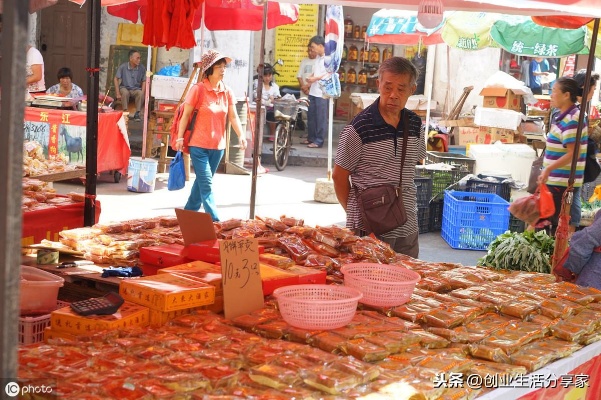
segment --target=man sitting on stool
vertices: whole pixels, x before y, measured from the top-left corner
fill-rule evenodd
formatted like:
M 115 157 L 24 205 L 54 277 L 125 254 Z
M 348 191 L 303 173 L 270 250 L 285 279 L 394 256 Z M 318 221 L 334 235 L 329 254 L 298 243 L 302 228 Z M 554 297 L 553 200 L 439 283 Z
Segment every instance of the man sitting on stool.
M 136 110 L 133 116 L 128 117 L 136 121 L 141 121 L 140 113 L 143 103 L 145 95 L 145 85 L 142 85 L 146 78 L 146 71 L 144 66 L 140 64 L 141 58 L 140 53 L 136 50 L 129 50 L 129 61 L 120 65 L 117 70 L 114 80 L 116 91 L 116 98 L 121 100 L 123 110 L 126 111 L 129 103 L 130 95 L 135 99 L 135 106 Z

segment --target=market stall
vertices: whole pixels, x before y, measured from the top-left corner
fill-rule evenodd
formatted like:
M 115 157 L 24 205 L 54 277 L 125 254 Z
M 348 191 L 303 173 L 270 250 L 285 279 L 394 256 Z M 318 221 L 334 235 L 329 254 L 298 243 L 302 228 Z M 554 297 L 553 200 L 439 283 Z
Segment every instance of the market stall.
M 86 113 L 72 110 L 65 110 L 30 107 L 25 107 L 25 113 L 24 136 L 25 140 L 36 141 L 42 144 L 45 155 L 54 155 L 63 154 L 68 157 L 70 164 L 85 164 L 86 138 Z M 131 153 L 126 125 L 121 111 L 98 113 L 98 173 L 110 171 L 117 171 L 122 174 L 126 174 L 129 158 Z
M 470 267 L 447 263 L 430 263 L 393 253 L 387 245 L 370 237 L 358 238 L 342 227 L 306 227 L 300 219 L 288 217 L 244 221 L 230 220 L 214 223 L 215 236 L 193 230 L 198 242 L 191 239 L 173 216 L 108 223 L 61 232 L 61 242 L 77 249 L 89 260 L 96 260 L 97 266 L 57 268 L 52 265 L 41 267 L 68 280 L 94 279 L 96 291 L 118 289 L 125 302 L 119 313 L 108 316 L 80 316 L 65 306 L 47 316 L 42 329 L 48 345 L 20 347 L 20 382 L 63 374 L 55 390 L 67 398 L 81 392 L 82 383 L 90 395 L 119 398 L 119 393 L 152 398 L 180 395 L 200 395 L 269 396 L 285 398 L 295 395 L 313 398 L 331 395 L 337 398 L 377 395 L 391 398 L 412 393 L 419 398 L 469 398 L 500 399 L 524 397 L 530 399 L 577 393 L 583 398 L 594 399 L 599 383 L 595 378 L 601 365 L 601 292 L 567 283 L 556 283 L 553 275 Z M 373 305 L 373 294 L 364 285 L 364 298 L 349 322 L 335 329 L 302 328 L 283 316 L 282 304 L 268 295 L 274 288 L 303 283 L 301 271 L 311 270 L 326 273 L 332 288 L 351 286 L 345 268 L 350 262 L 366 265 L 389 265 L 393 270 L 418 272 L 420 278 L 408 302 L 394 306 Z M 265 304 L 228 319 L 223 316 L 224 305 L 242 302 L 227 296 L 229 279 L 247 279 L 243 269 L 222 280 L 222 267 L 214 264 L 231 250 L 242 251 L 253 241 L 261 245 L 256 256 L 260 264 Z M 136 253 L 143 253 L 152 242 L 163 247 L 153 247 L 154 256 L 145 258 L 145 263 L 158 263 L 156 275 L 137 278 L 102 278 L 97 271 L 120 262 L 139 263 Z M 58 356 L 48 363 L 47 351 Z M 263 267 L 279 272 L 264 275 Z M 87 386 L 84 382 L 107 383 Z

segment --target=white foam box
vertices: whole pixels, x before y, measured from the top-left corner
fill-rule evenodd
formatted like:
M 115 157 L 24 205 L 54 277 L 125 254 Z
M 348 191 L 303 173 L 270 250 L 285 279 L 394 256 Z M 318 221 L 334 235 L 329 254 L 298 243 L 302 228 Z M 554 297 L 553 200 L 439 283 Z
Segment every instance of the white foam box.
M 151 96 L 158 99 L 179 101 L 190 79 L 186 77 L 177 77 L 157 75 L 153 75 L 151 86 Z
M 505 171 L 511 174 L 512 178 L 527 184 L 530 173 L 532 163 L 536 158 L 536 153 L 533 148 L 525 144 L 507 144 L 499 142 L 493 144 L 471 144 L 467 154 L 476 160 L 474 173 L 477 174 L 489 171 Z
M 477 125 L 489 127 L 499 128 L 513 130 L 517 130 L 522 122 L 523 114 L 517 111 L 497 108 L 476 107 L 474 122 Z

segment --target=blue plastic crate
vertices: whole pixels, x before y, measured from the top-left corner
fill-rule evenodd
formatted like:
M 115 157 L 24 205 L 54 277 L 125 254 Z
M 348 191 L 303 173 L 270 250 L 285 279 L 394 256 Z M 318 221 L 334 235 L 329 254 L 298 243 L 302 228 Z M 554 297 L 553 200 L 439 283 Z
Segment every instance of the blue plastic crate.
M 442 233 L 443 238 L 453 249 L 486 250 L 489 244 L 499 235 L 507 231 L 509 222 L 509 203 L 495 194 L 452 191 L 445 191 L 444 198 Z

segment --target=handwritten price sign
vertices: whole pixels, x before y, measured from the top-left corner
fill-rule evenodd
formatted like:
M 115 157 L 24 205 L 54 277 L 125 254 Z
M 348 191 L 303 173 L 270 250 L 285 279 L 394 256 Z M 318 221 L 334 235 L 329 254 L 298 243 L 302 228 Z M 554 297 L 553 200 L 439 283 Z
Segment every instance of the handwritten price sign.
M 220 257 L 222 268 L 222 277 L 224 301 L 224 312 L 226 318 L 231 319 L 241 315 L 247 314 L 263 307 L 264 303 L 262 288 L 262 283 L 260 274 L 258 244 L 257 240 L 253 238 L 243 238 L 245 239 L 225 240 L 220 241 Z

